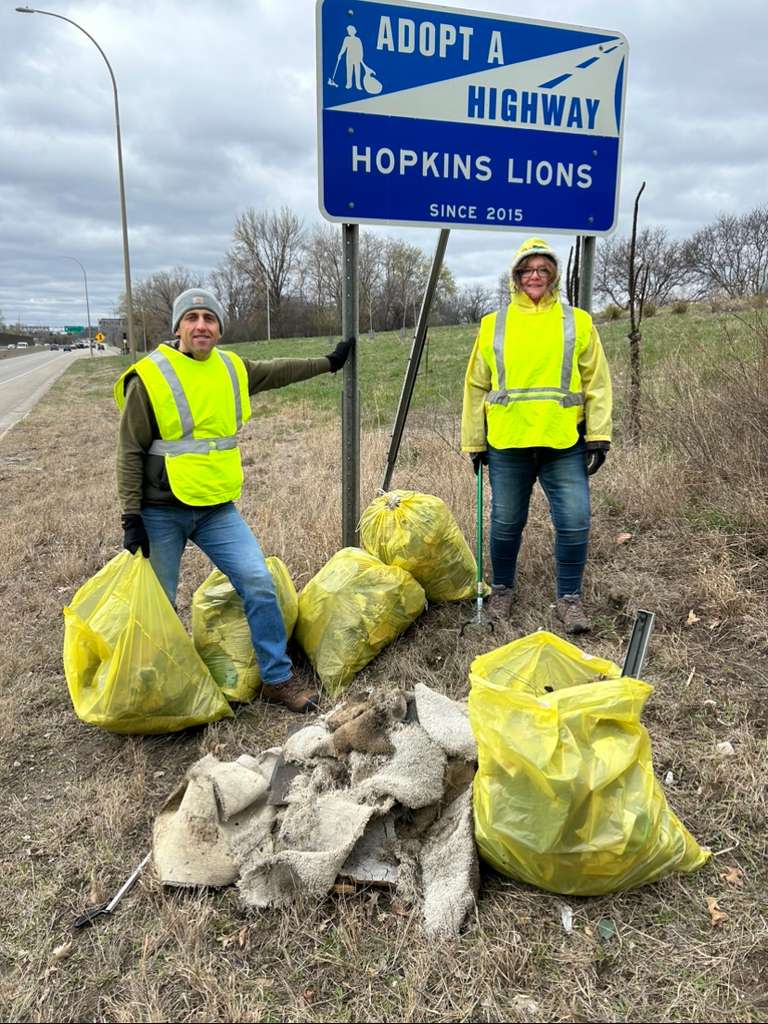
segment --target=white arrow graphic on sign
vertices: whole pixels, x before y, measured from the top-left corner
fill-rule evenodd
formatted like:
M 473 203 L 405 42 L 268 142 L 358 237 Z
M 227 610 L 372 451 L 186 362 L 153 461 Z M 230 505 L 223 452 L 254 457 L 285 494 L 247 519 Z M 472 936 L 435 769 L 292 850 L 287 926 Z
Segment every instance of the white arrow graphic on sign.
M 448 80 L 369 97 L 329 108 L 334 110 L 474 124 L 615 137 L 619 135 L 614 97 L 618 72 L 626 51 L 623 40 L 616 40 L 474 73 Z

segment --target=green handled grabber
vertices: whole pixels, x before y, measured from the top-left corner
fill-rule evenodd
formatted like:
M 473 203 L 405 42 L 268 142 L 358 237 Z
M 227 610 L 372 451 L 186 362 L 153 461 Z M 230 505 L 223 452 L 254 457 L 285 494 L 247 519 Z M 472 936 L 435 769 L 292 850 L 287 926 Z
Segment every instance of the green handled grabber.
M 485 586 L 483 578 L 484 574 L 484 556 L 483 519 L 484 515 L 483 500 L 483 485 L 484 467 L 480 463 L 476 476 L 477 480 L 476 491 L 476 586 L 475 615 L 462 626 L 462 635 L 469 626 L 493 631 L 495 625 L 484 610 L 484 598 Z

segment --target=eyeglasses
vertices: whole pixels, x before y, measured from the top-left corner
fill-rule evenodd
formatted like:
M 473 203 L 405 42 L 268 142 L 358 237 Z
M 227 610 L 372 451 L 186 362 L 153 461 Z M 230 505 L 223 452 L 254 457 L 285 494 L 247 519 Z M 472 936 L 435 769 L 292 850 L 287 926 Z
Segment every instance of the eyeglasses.
M 539 267 L 525 268 L 520 271 L 520 278 L 537 276 L 544 278 L 548 278 L 552 276 L 552 272 L 548 267 Z

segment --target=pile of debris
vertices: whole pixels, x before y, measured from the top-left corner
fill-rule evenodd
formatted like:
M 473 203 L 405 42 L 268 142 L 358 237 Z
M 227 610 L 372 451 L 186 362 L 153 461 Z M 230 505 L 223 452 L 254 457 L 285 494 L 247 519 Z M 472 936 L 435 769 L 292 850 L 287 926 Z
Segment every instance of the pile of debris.
M 477 753 L 465 706 L 419 684 L 412 691 L 394 690 L 337 706 L 333 711 L 292 734 L 284 745 L 223 763 L 209 754 L 193 765 L 156 819 L 152 854 L 159 879 L 168 886 L 225 886 L 236 883 L 246 907 L 277 907 L 301 896 L 323 897 L 340 881 L 387 886 L 408 903 L 421 905 L 425 929 L 432 935 L 456 935 L 476 900 L 479 867 L 473 835 L 472 786 Z

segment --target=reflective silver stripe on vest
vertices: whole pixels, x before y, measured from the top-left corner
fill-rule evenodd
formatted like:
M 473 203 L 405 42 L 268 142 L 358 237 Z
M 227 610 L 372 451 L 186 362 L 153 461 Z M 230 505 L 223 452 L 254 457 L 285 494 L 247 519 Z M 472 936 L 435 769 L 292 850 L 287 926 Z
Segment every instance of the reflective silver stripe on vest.
M 179 378 L 171 362 L 164 353 L 156 349 L 148 358 L 154 361 L 164 378 L 172 393 L 182 428 L 182 438 L 178 440 L 154 440 L 147 454 L 159 455 L 206 454 L 213 450 L 223 451 L 237 447 L 236 436 L 196 439 L 191 436 L 195 426 L 190 407 Z M 234 364 L 230 356 L 225 353 L 219 353 L 223 358 L 233 387 L 237 430 L 242 426 L 242 406 L 239 382 Z
M 563 318 L 563 359 L 561 371 L 561 384 L 560 388 L 546 387 L 507 389 L 504 354 L 504 344 L 509 306 L 505 305 L 496 314 L 493 344 L 499 383 L 498 389 L 489 392 L 486 401 L 490 404 L 508 405 L 513 402 L 551 400 L 558 401 L 564 408 L 584 404 L 583 394 L 569 391 L 574 359 L 576 332 L 574 311 L 570 305 L 562 304 Z
M 239 430 L 242 426 L 243 421 L 242 416 L 242 410 L 240 386 L 236 369 L 230 355 L 225 352 L 218 352 L 223 359 L 228 370 L 233 388 L 235 405 L 236 423 L 236 430 Z
M 183 436 L 193 433 L 194 423 L 189 404 L 178 376 L 170 360 L 160 350 L 156 350 L 147 357 L 156 364 L 172 393 L 181 425 Z
M 498 376 L 499 388 L 498 392 L 492 392 L 492 394 L 500 394 L 506 392 L 506 381 L 504 351 L 504 344 L 506 332 L 506 324 L 509 307 L 508 305 L 504 305 L 497 311 L 494 332 L 493 346 Z
M 178 440 L 154 440 L 147 453 L 152 455 L 171 456 L 186 454 L 208 454 L 213 450 L 223 451 L 232 449 L 237 447 L 237 438 L 233 436 L 218 438 L 206 438 L 198 439 L 189 437 Z

